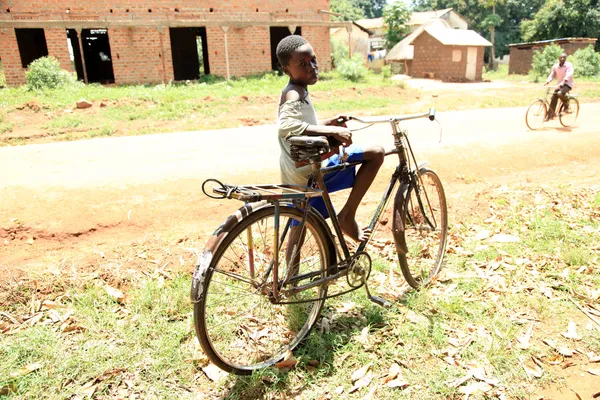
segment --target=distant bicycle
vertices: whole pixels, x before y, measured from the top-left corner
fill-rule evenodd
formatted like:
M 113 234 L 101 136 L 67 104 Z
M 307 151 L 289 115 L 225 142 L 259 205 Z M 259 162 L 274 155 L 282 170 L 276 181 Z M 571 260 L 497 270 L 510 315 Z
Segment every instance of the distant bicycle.
M 548 98 L 554 91 L 554 87 L 548 87 L 546 91 L 544 98 L 539 98 L 532 102 L 526 113 L 526 125 L 532 130 L 540 129 L 544 124 L 550 108 Z M 568 94 L 569 103 L 566 105 L 561 101 L 557 114 L 560 124 L 565 127 L 571 126 L 576 122 L 580 108 L 577 98 L 578 94 Z

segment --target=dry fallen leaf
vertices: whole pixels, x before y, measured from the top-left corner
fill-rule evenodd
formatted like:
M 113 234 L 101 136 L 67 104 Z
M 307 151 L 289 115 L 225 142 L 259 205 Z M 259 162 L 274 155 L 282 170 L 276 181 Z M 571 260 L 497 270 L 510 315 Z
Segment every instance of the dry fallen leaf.
M 19 377 L 28 374 L 41 368 L 43 364 L 39 363 L 31 363 L 33 364 L 28 364 L 24 366 L 24 367 L 17 371 L 10 373 L 10 377 L 13 378 Z
M 600 376 L 600 369 L 596 368 L 590 368 L 586 371 L 593 375 Z
M 279 369 L 288 369 L 293 367 L 297 364 L 297 360 L 294 357 L 292 352 L 288 349 L 284 358 L 281 362 L 277 363 L 276 366 Z
M 364 366 L 353 372 L 351 376 L 351 380 L 353 383 L 360 379 L 364 377 L 370 368 L 372 364 L 368 364 Z
M 409 386 L 409 383 L 403 379 L 399 377 L 398 378 L 391 380 L 386 383 L 387 386 L 391 388 L 398 388 L 402 389 L 405 388 Z
M 576 330 L 576 325 L 574 321 L 570 321 L 568 325 L 567 332 L 560 333 L 563 337 L 570 339 L 575 340 L 577 341 L 582 339 L 581 338 L 578 334 Z
M 543 369 L 538 366 L 538 365 L 530 363 L 522 363 L 522 365 L 527 374 L 528 374 L 534 377 L 539 378 L 543 375 Z
M 364 397 L 364 400 L 370 400 L 374 399 L 375 393 L 377 391 L 378 387 L 377 386 L 373 388 L 372 388 L 368 394 Z
M 490 385 L 484 382 L 474 382 L 459 389 L 460 392 L 465 394 L 467 397 L 474 393 L 478 391 L 481 391 L 485 393 L 494 388 Z
M 336 394 L 341 395 L 344 391 L 344 387 L 342 386 L 340 386 L 336 388 L 335 391 Z
M 124 295 L 122 291 L 116 288 L 106 285 L 105 290 L 108 294 L 110 296 L 119 302 L 123 300 L 125 296 Z
M 367 387 L 371 382 L 374 376 L 374 374 L 373 373 L 369 373 L 369 374 L 361 378 L 355 382 L 353 387 L 350 389 L 348 393 L 352 393 L 364 387 Z
M 390 367 L 386 378 L 384 381 L 384 383 L 386 383 L 396 378 L 400 372 L 400 367 L 397 363 L 393 363 Z
M 202 368 L 203 371 L 210 380 L 214 382 L 218 382 L 219 381 L 227 376 L 227 373 L 212 363 Z

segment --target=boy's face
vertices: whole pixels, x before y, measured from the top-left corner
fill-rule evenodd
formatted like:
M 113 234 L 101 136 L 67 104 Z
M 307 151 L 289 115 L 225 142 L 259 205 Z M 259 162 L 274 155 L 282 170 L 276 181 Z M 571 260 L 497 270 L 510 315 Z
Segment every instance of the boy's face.
M 318 79 L 318 69 L 316 56 L 311 45 L 307 43 L 297 49 L 292 53 L 288 65 L 283 67 L 284 72 L 296 83 L 306 85 L 312 85 L 316 83 Z

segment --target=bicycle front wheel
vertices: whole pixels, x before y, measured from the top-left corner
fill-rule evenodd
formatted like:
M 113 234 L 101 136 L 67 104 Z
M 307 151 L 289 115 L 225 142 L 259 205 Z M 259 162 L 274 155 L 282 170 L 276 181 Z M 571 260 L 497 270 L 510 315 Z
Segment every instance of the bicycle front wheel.
M 566 108 L 564 103 L 561 103 L 559 114 L 559 120 L 562 126 L 568 127 L 574 124 L 577 119 L 579 111 L 579 104 L 578 100 L 574 98 L 569 98 L 569 106 L 570 107 Z
M 273 296 L 273 263 L 274 257 L 276 220 L 273 207 L 268 207 L 252 214 L 237 225 L 218 248 L 207 272 L 201 297 L 194 307 L 194 317 L 197 336 L 203 349 L 214 364 L 227 371 L 242 375 L 250 374 L 255 370 L 275 364 L 283 358 L 288 350 L 294 349 L 309 332 L 317 320 L 327 292 L 326 285 L 320 285 L 286 297 L 282 293 L 278 303 Z M 291 285 L 301 286 L 327 276 L 331 239 L 310 214 L 305 225 L 305 231 L 298 253 L 288 253 L 288 238 L 279 238 L 280 244 L 277 280 L 279 287 L 290 268 Z M 291 207 L 281 206 L 280 211 L 280 237 L 286 231 L 285 227 L 293 220 L 298 226 L 302 220 L 303 212 Z M 279 289 L 283 290 L 291 286 L 288 285 Z M 285 254 L 298 254 L 290 257 Z
M 427 284 L 437 275 L 442 266 L 446 246 L 448 230 L 447 211 L 447 204 L 442 184 L 437 174 L 428 169 L 420 169 L 420 180 L 415 179 L 415 183 L 410 187 L 403 212 L 403 219 L 405 223 L 405 236 L 408 252 L 404 254 L 398 254 L 402 272 L 408 284 L 414 288 L 418 288 Z
M 543 124 L 547 114 L 547 108 L 546 104 L 543 100 L 539 99 L 531 103 L 526 113 L 526 124 L 531 130 L 535 130 L 541 128 Z

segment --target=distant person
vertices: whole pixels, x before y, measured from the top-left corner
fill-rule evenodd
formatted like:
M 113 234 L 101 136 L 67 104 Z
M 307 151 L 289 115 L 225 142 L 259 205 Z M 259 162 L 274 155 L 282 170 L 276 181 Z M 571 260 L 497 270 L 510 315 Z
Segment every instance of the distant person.
M 566 62 L 567 54 L 563 52 L 559 57 L 559 62 L 553 66 L 550 74 L 543 86 L 547 86 L 556 77 L 558 84 L 551 99 L 550 105 L 550 109 L 547 114 L 546 121 L 551 120 L 555 116 L 558 99 L 559 97 L 564 104 L 567 111 L 569 109 L 569 105 L 567 93 L 574 87 L 574 83 L 573 79 L 574 69 L 572 63 Z
M 281 150 L 280 161 L 281 179 L 283 184 L 296 184 L 306 186 L 312 171 L 311 165 L 297 166 L 290 156 L 290 145 L 287 140 L 295 135 L 320 136 L 327 136 L 329 140 L 344 146 L 344 155 L 335 154 L 323 161 L 322 166 L 332 166 L 347 162 L 363 161 L 357 173 L 354 166 L 324 175 L 326 188 L 330 192 L 351 188 L 347 202 L 338 214 L 339 223 L 343 233 L 356 241 L 366 240 L 371 232 L 367 229 L 359 228 L 355 219 L 358 206 L 374 180 L 384 160 L 384 149 L 380 146 L 371 146 L 363 148 L 352 144 L 352 132 L 344 125 L 348 118 L 342 115 L 319 123 L 307 87 L 316 83 L 318 79 L 317 59 L 310 43 L 304 37 L 292 35 L 284 38 L 277 46 L 276 53 L 285 74 L 289 76 L 289 82 L 281 93 L 278 110 L 278 138 Z M 327 219 L 328 215 L 323 199 L 319 197 L 309 201 L 311 205 Z M 298 235 L 292 226 L 291 238 Z

